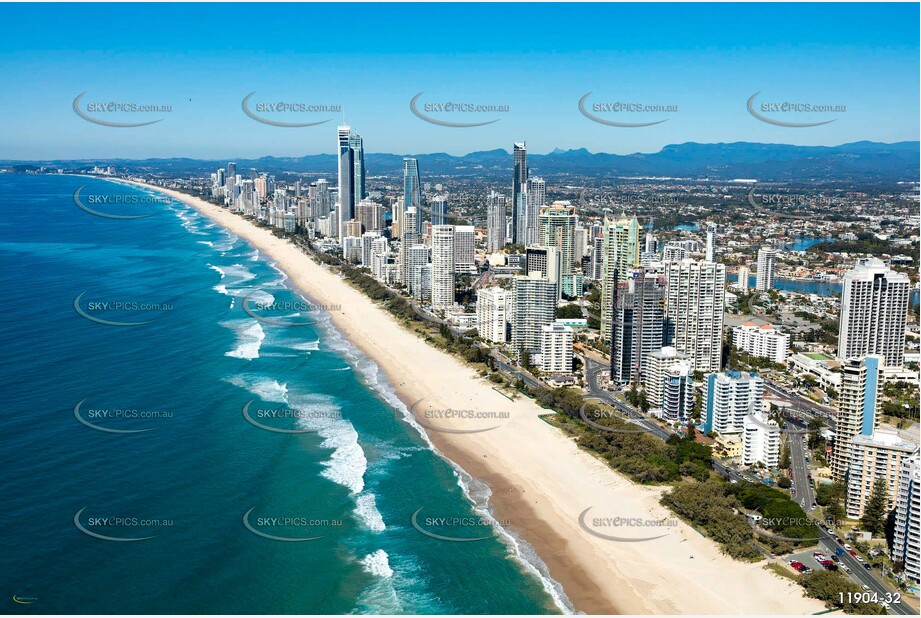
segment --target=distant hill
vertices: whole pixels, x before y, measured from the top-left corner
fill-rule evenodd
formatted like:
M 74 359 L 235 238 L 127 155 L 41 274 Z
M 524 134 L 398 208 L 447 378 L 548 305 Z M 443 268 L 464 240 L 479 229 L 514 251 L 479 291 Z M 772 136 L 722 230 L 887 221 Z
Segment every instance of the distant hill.
M 744 142 L 707 144 L 691 142 L 666 146 L 656 153 L 637 153 L 626 155 L 592 153 L 585 149 L 564 150 L 556 149 L 545 155 L 529 153 L 528 162 L 532 172 L 550 178 L 572 176 L 616 177 L 621 176 L 661 176 L 716 179 L 751 178 L 762 180 L 830 181 L 918 181 L 921 144 L 917 141 L 888 144 L 862 141 L 836 146 L 801 146 Z M 512 165 L 511 154 L 503 148 L 457 156 L 441 153 L 415 154 L 423 176 L 481 176 L 487 178 L 508 176 Z M 177 174 L 203 173 L 226 165 L 227 160 L 202 160 L 183 158 L 137 160 L 109 159 L 27 162 L 69 167 L 77 165 L 114 165 L 121 168 L 157 170 Z M 336 174 L 335 157 L 332 153 L 299 157 L 264 157 L 257 159 L 235 159 L 238 170 L 253 168 L 272 173 L 287 171 L 325 175 L 333 179 Z M 401 174 L 404 154 L 366 153 L 366 166 L 370 176 Z M 20 161 L 0 161 L 3 166 L 27 163 Z

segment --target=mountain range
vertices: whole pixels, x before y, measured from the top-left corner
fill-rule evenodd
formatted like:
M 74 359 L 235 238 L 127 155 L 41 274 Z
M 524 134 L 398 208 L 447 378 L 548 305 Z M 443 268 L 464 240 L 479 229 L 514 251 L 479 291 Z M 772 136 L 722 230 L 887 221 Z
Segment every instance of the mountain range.
M 921 142 L 910 141 L 887 144 L 878 142 L 862 141 L 835 146 L 802 146 L 745 142 L 705 144 L 692 142 L 665 146 L 659 152 L 622 155 L 590 152 L 584 148 L 569 150 L 556 149 L 547 154 L 528 154 L 528 164 L 532 175 L 541 175 L 553 180 L 563 180 L 567 177 L 606 177 L 643 176 L 725 180 L 740 178 L 783 181 L 919 181 Z M 403 155 L 369 152 L 364 155 L 369 177 L 401 175 L 404 155 L 417 158 L 422 176 L 504 178 L 511 174 L 512 155 L 503 148 L 458 156 L 441 153 Z M 29 161 L 0 161 L 1 166 L 20 168 L 42 164 L 69 168 L 92 165 L 113 165 L 122 170 L 141 170 L 176 175 L 202 174 L 227 165 L 227 160 L 212 160 L 181 158 L 153 158 L 144 160 L 100 159 Z M 318 154 L 299 157 L 265 157 L 254 159 L 234 159 L 238 170 L 253 168 L 270 173 L 290 172 L 322 175 L 335 179 L 336 162 L 334 154 Z

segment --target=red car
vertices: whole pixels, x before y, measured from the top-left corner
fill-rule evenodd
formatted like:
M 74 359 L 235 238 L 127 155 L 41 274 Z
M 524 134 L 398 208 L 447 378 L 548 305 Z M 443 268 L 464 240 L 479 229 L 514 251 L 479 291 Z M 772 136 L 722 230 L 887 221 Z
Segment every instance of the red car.
M 852 557 L 856 557 L 857 555 L 856 551 L 852 550 L 850 550 L 849 553 Z

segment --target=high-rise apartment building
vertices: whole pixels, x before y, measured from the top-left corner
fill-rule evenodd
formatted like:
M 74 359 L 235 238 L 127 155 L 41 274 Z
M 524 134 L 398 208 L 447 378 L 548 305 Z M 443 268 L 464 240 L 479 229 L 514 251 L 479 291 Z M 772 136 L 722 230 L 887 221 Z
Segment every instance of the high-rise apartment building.
M 659 350 L 663 347 L 665 283 L 664 275 L 656 271 L 640 267 L 630 271 L 630 275 L 626 281 L 619 282 L 616 305 L 614 309 L 614 323 L 612 336 L 610 373 L 611 379 L 623 383 L 628 383 L 636 379 L 640 381 L 646 356 Z
M 541 356 L 540 369 L 543 373 L 553 375 L 568 375 L 572 374 L 573 358 L 573 349 L 574 333 L 572 328 L 563 324 L 554 322 L 541 327 Z
M 881 356 L 869 356 L 848 359 L 842 363 L 842 378 L 839 393 L 835 441 L 830 464 L 833 480 L 837 482 L 846 482 L 848 469 L 851 461 L 851 440 L 859 435 L 871 436 L 878 425 L 878 392 L 880 384 L 880 371 L 883 361 Z
M 776 269 L 776 262 L 777 250 L 771 247 L 765 246 L 759 249 L 757 257 L 756 290 L 761 291 L 765 291 L 773 289 Z
M 725 292 L 725 266 L 719 263 L 686 259 L 678 262 L 665 262 L 666 293 L 665 310 L 665 343 L 674 347 L 689 356 L 694 370 L 706 373 L 720 370 L 722 358 L 722 334 Z
M 455 226 L 451 225 L 432 226 L 432 277 L 431 290 L 433 307 L 444 309 L 452 307 L 455 301 Z
M 515 278 L 513 291 L 514 315 L 512 322 L 512 347 L 519 353 L 526 352 L 530 354 L 541 353 L 541 328 L 554 322 L 558 293 L 556 283 L 536 273 L 525 276 Z
M 843 281 L 839 322 L 838 359 L 842 360 L 866 354 L 873 354 L 882 356 L 884 368 L 900 368 L 903 363 L 910 289 L 910 281 L 907 274 L 894 271 L 878 258 L 860 259 L 854 269 L 845 274 Z
M 466 226 L 454 225 L 455 235 L 455 257 L 454 264 L 455 272 L 459 274 L 476 274 L 475 251 L 475 240 L 476 236 L 474 226 Z
M 744 373 L 736 371 L 728 371 L 724 373 L 711 373 L 706 377 L 704 385 L 704 415 L 703 431 L 707 433 L 714 431 L 720 434 L 737 434 L 743 432 L 745 417 L 761 411 L 764 382 L 756 373 Z
M 490 343 L 505 343 L 507 339 L 507 326 L 508 317 L 507 312 L 509 301 L 509 291 L 497 286 L 478 289 L 476 306 L 477 316 L 477 327 L 479 336 Z
M 903 460 L 899 478 L 899 483 L 896 501 L 894 534 L 891 554 L 893 561 L 902 563 L 905 578 L 916 585 L 921 583 L 921 455 L 916 451 L 913 455 Z
M 899 478 L 904 460 L 908 459 L 918 449 L 918 445 L 904 439 L 894 432 L 876 430 L 870 435 L 859 435 L 852 437 L 850 445 L 850 462 L 847 475 L 847 488 L 846 511 L 848 517 L 858 519 L 863 516 L 864 510 L 872 495 L 874 486 L 879 478 L 886 482 L 887 492 L 886 512 L 893 510 L 896 506 L 898 496 Z
M 779 459 L 781 439 L 781 430 L 777 423 L 764 412 L 760 411 L 745 417 L 743 421 L 743 436 L 742 441 L 743 447 L 742 464 L 748 466 L 760 463 L 769 468 L 777 468 L 779 464 Z
M 507 212 L 506 196 L 491 190 L 489 195 L 487 209 L 487 252 L 491 253 L 499 251 L 505 246 L 506 240 Z
M 614 312 L 614 298 L 617 281 L 626 281 L 630 269 L 639 264 L 639 225 L 636 217 L 627 218 L 625 214 L 618 220 L 606 213 L 603 226 L 601 305 L 601 338 L 606 344 L 611 341 Z
M 561 271 L 563 275 L 571 274 L 577 259 L 574 240 L 577 219 L 575 215 L 575 208 L 567 202 L 555 202 L 549 207 L 541 208 L 539 215 L 537 244 L 550 247 L 555 247 L 559 250 L 561 257 Z M 581 263 L 581 254 L 577 258 Z

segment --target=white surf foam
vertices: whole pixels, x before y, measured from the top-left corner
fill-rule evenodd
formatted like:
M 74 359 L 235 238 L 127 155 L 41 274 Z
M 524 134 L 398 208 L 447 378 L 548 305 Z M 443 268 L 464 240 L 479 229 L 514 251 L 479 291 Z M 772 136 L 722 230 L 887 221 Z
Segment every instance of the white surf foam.
M 388 555 L 383 549 L 379 549 L 363 557 L 360 562 L 366 572 L 379 577 L 385 578 L 389 578 L 393 576 L 393 571 L 389 564 Z
M 377 508 L 375 495 L 370 493 L 361 493 L 356 500 L 356 507 L 355 512 L 361 522 L 374 532 L 380 532 L 385 531 L 386 527 L 381 514 Z

